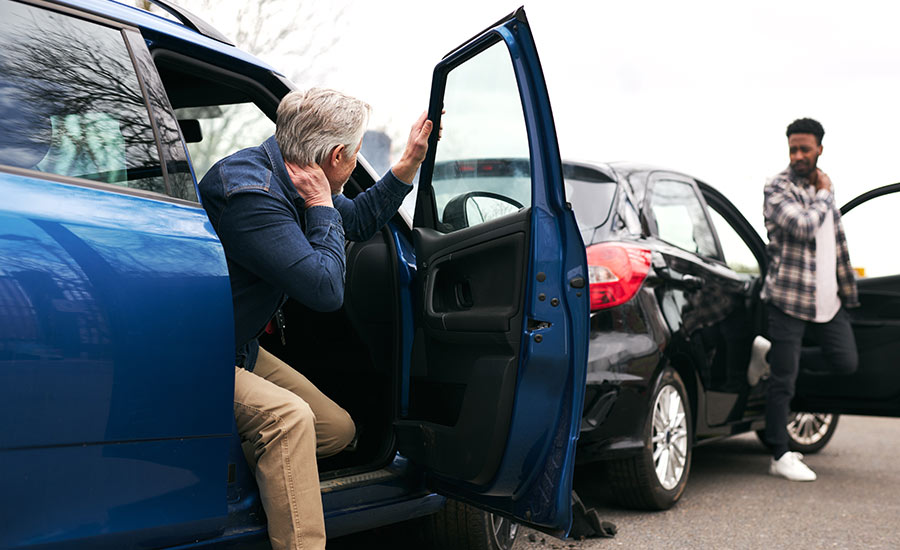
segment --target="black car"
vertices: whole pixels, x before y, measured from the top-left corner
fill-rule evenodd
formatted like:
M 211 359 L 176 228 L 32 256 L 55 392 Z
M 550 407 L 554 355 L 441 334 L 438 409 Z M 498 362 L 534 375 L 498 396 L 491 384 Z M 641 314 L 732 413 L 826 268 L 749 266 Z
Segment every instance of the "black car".
M 564 164 L 567 198 L 573 207 L 588 253 L 591 302 L 591 325 L 584 414 L 578 452 L 579 462 L 601 463 L 615 498 L 626 507 L 661 510 L 672 506 L 684 491 L 690 468 L 692 446 L 728 436 L 764 428 L 765 379 L 752 385 L 746 374 L 754 338 L 767 330 L 759 295 L 767 263 L 763 240 L 732 203 L 713 187 L 684 174 L 630 163 L 568 163 Z M 792 408 L 795 412 L 788 427 L 793 450 L 809 453 L 822 449 L 835 431 L 839 413 L 899 416 L 900 412 L 900 295 L 900 271 L 870 248 L 873 214 L 897 202 L 900 185 L 894 184 L 871 191 L 845 205 L 842 214 L 865 202 L 864 212 L 855 212 L 844 221 L 855 267 L 871 262 L 876 271 L 858 279 L 861 307 L 851 311 L 860 357 L 859 371 L 849 376 L 805 374 L 802 367 Z M 811 351 L 817 342 L 806 340 L 805 351 Z M 746 208 L 762 208 L 762 184 L 759 203 Z
M 586 392 L 577 458 L 580 465 L 602 465 L 614 497 L 624 506 L 643 509 L 665 509 L 677 502 L 687 484 L 693 445 L 764 428 L 766 380 L 747 380 L 753 340 L 767 330 L 759 296 L 767 264 L 764 242 L 733 204 L 713 187 L 682 173 L 631 163 L 564 163 L 566 199 L 573 209 L 587 252 L 591 312 Z M 851 311 L 860 357 L 859 371 L 850 376 L 800 374 L 788 429 L 793 450 L 812 454 L 825 446 L 835 431 L 840 413 L 900 416 L 900 280 L 900 268 L 878 243 L 884 226 L 878 223 L 900 209 L 900 183 L 873 190 L 845 205 L 843 212 L 866 203 L 844 221 L 852 258 L 857 266 L 861 307 Z M 512 213 L 530 200 L 528 160 L 497 158 L 435 165 L 435 203 L 448 230 L 477 224 Z M 460 173 L 470 174 L 469 193 L 441 193 L 442 179 L 457 183 Z M 762 182 L 758 204 L 746 206 L 749 210 L 762 207 Z M 817 342 L 807 340 L 807 351 L 814 351 Z

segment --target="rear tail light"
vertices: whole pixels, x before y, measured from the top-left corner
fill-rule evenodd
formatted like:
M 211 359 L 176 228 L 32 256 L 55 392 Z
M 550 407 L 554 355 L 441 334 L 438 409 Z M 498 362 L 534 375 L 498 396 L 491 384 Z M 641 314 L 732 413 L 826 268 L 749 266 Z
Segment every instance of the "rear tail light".
M 591 311 L 613 307 L 626 302 L 634 296 L 647 276 L 651 261 L 651 251 L 629 243 L 602 243 L 587 247 L 586 252 L 587 256 Z

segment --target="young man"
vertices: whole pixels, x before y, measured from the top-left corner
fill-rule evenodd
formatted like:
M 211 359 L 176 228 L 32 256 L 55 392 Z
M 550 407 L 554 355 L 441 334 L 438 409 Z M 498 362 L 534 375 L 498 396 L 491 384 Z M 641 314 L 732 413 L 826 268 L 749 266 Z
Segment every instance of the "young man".
M 769 243 L 767 247 L 769 265 L 763 290 L 763 299 L 767 302 L 768 332 L 772 345 L 768 358 L 771 365 L 766 407 L 766 439 L 773 452 L 769 473 L 795 481 L 814 481 L 817 475 L 801 461 L 801 455 L 788 450 L 787 420 L 799 369 L 801 344 L 805 329 L 815 331 L 823 356 L 811 362 L 811 366 L 823 365 L 829 372 L 852 373 L 857 367 L 857 350 L 846 308 L 858 306 L 856 282 L 850 263 L 847 245 L 830 178 L 816 166 L 823 149 L 824 128 L 817 121 L 805 118 L 793 121 L 787 128 L 790 162 L 789 167 L 769 180 L 764 189 L 764 214 Z
M 348 413 L 322 393 L 300 373 L 260 347 L 257 338 L 288 297 L 318 311 L 336 310 L 344 303 L 345 239 L 367 240 L 396 213 L 425 154 L 432 125 L 423 114 L 413 126 L 403 156 L 377 184 L 351 201 L 340 193 L 353 171 L 371 107 L 366 103 L 332 90 L 317 89 L 287 94 L 278 107 L 275 134 L 258 147 L 242 150 L 216 163 L 199 184 L 203 205 L 224 247 L 233 293 L 236 344 L 234 413 L 240 437 L 252 450 L 255 473 L 267 519 L 272 549 L 325 549 L 325 532 L 316 458 L 340 452 L 354 438 L 355 426 Z

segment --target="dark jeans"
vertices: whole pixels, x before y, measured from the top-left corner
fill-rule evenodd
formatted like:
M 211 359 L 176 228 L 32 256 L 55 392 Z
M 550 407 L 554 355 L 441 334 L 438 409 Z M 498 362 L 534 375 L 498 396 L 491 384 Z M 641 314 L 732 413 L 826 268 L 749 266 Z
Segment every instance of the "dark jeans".
M 804 367 L 834 374 L 850 374 L 856 371 L 858 360 L 857 351 L 848 313 L 842 307 L 831 321 L 824 323 L 807 322 L 788 315 L 769 303 L 767 307 L 769 340 L 773 343 L 768 359 L 772 369 L 767 388 L 766 415 L 766 439 L 776 459 L 789 450 L 787 427 L 790 404 L 795 392 L 795 385 L 799 371 L 802 339 L 807 326 L 813 333 L 821 346 L 808 356 L 810 360 L 804 362 Z

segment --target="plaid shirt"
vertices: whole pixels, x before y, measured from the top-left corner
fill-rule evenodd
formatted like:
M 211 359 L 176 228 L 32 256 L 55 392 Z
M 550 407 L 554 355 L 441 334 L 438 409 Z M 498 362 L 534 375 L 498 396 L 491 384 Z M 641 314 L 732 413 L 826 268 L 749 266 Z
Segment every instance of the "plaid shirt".
M 838 284 L 838 292 L 844 307 L 858 307 L 858 300 L 855 276 L 850 264 L 848 248 L 838 209 L 834 205 L 833 193 L 825 190 L 816 191 L 809 183 L 807 178 L 798 177 L 788 168 L 769 180 L 764 188 L 764 216 L 769 242 L 767 246 L 769 265 L 762 294 L 763 298 L 791 316 L 808 321 L 815 319 L 816 309 L 815 283 L 816 279 L 816 249 L 815 234 L 826 215 L 833 215 L 836 241 L 836 273 Z

